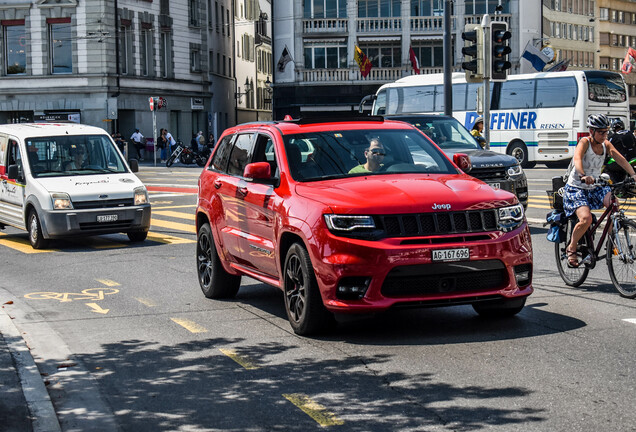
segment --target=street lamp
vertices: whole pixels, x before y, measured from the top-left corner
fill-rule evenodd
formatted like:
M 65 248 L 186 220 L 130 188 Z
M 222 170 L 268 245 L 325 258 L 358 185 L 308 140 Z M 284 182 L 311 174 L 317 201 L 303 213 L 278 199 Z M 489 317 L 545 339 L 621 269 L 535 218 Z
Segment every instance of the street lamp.
M 247 76 L 244 85 L 244 90 L 246 91 L 242 92 L 240 91 L 240 87 L 238 87 L 238 91 L 235 94 L 235 99 L 236 97 L 238 103 L 241 103 L 241 100 L 242 96 L 249 94 L 251 92 L 252 88 L 252 87 Z

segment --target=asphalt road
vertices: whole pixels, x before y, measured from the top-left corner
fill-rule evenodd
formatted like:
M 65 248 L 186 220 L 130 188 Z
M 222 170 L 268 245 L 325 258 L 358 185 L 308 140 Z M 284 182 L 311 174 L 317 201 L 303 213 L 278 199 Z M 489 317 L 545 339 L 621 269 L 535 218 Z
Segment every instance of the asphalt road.
M 199 289 L 195 267 L 195 235 L 193 227 L 197 168 L 175 167 L 171 169 L 143 167 L 139 176 L 152 189 L 153 219 L 149 241 L 131 246 L 124 234 L 54 242 L 48 251 L 33 254 L 25 234 L 10 229 L 0 232 L 0 301 L 14 301 L 10 308 L 44 378 L 63 430 L 149 431 L 166 430 L 293 431 L 322 430 L 371 431 L 636 431 L 636 414 L 631 407 L 636 390 L 636 368 L 632 366 L 636 351 L 636 300 L 622 299 L 613 289 L 603 264 L 591 272 L 587 282 L 577 289 L 564 286 L 555 268 L 552 243 L 545 241 L 545 229 L 534 223 L 532 229 L 535 291 L 522 312 L 514 318 L 493 321 L 479 318 L 470 307 L 402 310 L 388 313 L 342 319 L 332 334 L 314 339 L 295 336 L 286 319 L 281 292 L 246 278 L 235 300 L 219 301 L 205 299 Z M 540 221 L 548 210 L 544 191 L 556 171 L 538 167 L 528 171 L 531 197 L 528 218 Z

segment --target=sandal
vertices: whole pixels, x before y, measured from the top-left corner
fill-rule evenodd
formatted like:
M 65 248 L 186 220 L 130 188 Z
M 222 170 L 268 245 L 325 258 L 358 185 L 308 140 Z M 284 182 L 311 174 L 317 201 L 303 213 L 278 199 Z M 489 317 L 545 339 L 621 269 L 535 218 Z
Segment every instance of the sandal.
M 573 268 L 577 268 L 579 267 L 578 256 L 576 251 L 571 251 L 566 249 L 567 258 L 568 262 L 568 267 Z

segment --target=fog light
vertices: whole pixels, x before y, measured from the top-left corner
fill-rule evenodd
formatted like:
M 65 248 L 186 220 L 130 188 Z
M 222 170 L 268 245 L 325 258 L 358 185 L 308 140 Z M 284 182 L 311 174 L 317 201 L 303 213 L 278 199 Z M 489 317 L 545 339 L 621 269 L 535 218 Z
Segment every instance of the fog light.
M 341 280 L 338 286 L 336 295 L 338 299 L 347 300 L 357 300 L 363 298 L 370 284 L 371 278 L 363 277 L 349 277 L 341 279 Z
M 531 281 L 532 269 L 530 264 L 522 264 L 524 265 L 515 266 L 514 269 L 516 281 L 518 286 L 522 287 L 523 286 L 529 285 Z

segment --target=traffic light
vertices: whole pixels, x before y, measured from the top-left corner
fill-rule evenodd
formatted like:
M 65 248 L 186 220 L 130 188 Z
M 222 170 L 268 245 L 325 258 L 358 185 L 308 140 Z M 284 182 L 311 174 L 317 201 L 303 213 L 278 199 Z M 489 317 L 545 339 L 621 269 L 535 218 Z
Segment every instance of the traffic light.
M 512 52 L 508 42 L 512 35 L 508 30 L 508 26 L 506 22 L 491 22 L 491 70 L 490 77 L 492 81 L 504 81 L 507 79 L 508 71 L 511 67 L 511 64 L 508 60 L 508 55 Z
M 462 67 L 466 72 L 466 82 L 480 82 L 484 75 L 484 44 L 483 31 L 481 26 L 473 24 L 466 24 L 465 30 L 462 34 L 462 38 L 464 41 L 464 46 L 462 49 L 462 53 L 464 56 L 466 61 L 462 62 Z

